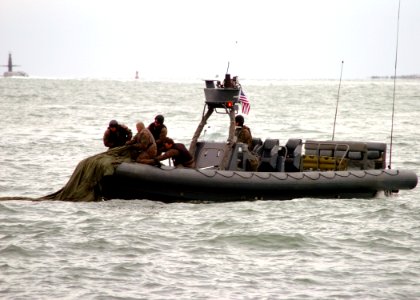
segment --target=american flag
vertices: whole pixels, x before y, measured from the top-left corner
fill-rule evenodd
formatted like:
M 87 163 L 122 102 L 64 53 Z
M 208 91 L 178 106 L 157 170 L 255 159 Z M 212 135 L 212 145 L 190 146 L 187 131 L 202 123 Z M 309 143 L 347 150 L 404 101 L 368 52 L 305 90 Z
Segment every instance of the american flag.
M 247 114 L 249 113 L 250 109 L 250 105 L 249 101 L 247 97 L 241 89 L 240 94 L 240 95 L 239 99 L 242 104 L 242 113 Z

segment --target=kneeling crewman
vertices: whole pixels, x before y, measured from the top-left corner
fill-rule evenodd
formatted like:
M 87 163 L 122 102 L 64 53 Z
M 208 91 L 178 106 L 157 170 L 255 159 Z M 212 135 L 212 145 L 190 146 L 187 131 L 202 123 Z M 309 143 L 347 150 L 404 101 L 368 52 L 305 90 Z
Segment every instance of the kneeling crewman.
M 180 167 L 190 168 L 194 168 L 195 162 L 192 156 L 184 144 L 180 143 L 176 143 L 170 138 L 164 138 L 163 143 L 165 153 L 156 157 L 154 162 L 158 163 L 163 160 L 171 158 L 173 162 L 175 167 L 179 168 Z

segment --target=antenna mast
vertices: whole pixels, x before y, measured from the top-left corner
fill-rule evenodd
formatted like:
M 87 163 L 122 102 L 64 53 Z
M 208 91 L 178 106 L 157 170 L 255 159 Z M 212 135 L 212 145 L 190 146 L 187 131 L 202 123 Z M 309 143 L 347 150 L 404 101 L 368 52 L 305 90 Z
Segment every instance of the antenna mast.
M 335 131 L 336 121 L 338 109 L 339 97 L 341 85 L 343 69 L 344 60 L 343 62 L 342 60 L 341 65 L 341 69 L 339 85 L 337 95 L 336 109 L 335 114 L 333 129 L 332 140 L 334 140 Z
M 395 60 L 394 73 L 394 78 L 393 95 L 392 116 L 391 131 L 390 140 L 390 144 L 389 163 L 388 168 L 391 169 L 392 157 L 393 136 L 394 120 L 395 105 L 396 87 L 396 72 L 397 68 L 398 50 L 399 30 L 400 10 L 400 5 L 401 1 L 399 0 L 398 10 L 397 21 L 397 25 L 396 46 Z

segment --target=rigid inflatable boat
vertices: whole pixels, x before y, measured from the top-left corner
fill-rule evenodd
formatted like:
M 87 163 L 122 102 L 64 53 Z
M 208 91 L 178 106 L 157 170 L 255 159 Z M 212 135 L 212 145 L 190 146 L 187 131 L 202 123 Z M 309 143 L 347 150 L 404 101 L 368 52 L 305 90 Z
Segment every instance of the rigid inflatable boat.
M 103 178 L 101 184 L 104 199 L 146 199 L 167 202 L 179 202 L 208 201 L 215 202 L 257 200 L 283 200 L 306 197 L 327 198 L 371 198 L 382 192 L 389 194 L 396 193 L 400 190 L 412 189 L 416 187 L 418 179 L 413 171 L 386 169 L 387 143 L 352 141 L 322 141 L 295 139 L 289 139 L 285 145 L 280 145 L 279 139 L 265 139 L 253 138 L 252 149 L 248 149 L 248 145 L 235 141 L 235 118 L 241 99 L 241 87 L 237 81 L 231 81 L 228 73 L 223 84 L 209 79 L 204 90 L 205 102 L 201 120 L 192 139 L 189 150 L 195 159 L 196 165 L 195 169 L 177 168 L 165 165 L 153 166 L 135 163 L 123 163 L 118 166 L 113 174 Z M 199 140 L 202 131 L 213 112 L 229 115 L 229 133 L 227 141 L 219 142 Z M 250 161 L 258 159 L 258 167 L 251 170 Z

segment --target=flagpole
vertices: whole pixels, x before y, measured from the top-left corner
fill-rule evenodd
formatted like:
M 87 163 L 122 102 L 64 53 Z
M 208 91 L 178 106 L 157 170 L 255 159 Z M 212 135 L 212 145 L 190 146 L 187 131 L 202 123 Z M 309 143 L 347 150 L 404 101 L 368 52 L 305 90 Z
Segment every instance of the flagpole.
M 241 97 L 242 89 L 240 85 L 239 88 L 238 99 L 241 103 L 242 111 L 243 109 L 243 105 L 240 95 Z

